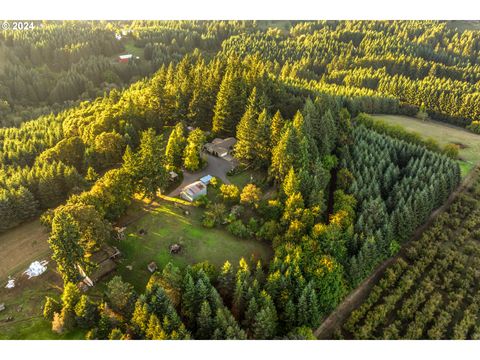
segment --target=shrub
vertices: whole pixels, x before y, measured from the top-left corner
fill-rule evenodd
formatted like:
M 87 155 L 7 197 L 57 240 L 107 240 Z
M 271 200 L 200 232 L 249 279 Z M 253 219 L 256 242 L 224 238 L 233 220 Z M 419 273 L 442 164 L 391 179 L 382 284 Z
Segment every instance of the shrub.
M 262 196 L 261 191 L 256 185 L 252 184 L 247 184 L 243 189 L 241 194 L 240 196 L 240 200 L 242 204 L 254 205 L 258 203 L 260 201 L 261 197 Z
M 224 219 L 225 219 L 226 211 L 225 205 L 224 205 L 220 203 L 216 203 L 212 204 L 209 204 L 207 207 L 208 210 L 205 212 L 202 223 L 204 227 L 210 228 L 216 225 L 223 223 Z
M 90 300 L 86 295 L 82 295 L 78 303 L 76 304 L 75 309 L 76 320 L 80 328 L 87 329 L 93 327 L 98 319 L 98 310 L 96 304 L 90 301 Z
M 438 142 L 434 139 L 430 137 L 423 141 L 423 145 L 429 150 L 436 152 L 440 152 L 442 151 L 441 147 Z M 421 141 L 420 139 L 419 141 Z
M 466 128 L 468 129 L 475 133 L 480 134 L 480 120 L 475 120 Z
M 455 144 L 448 144 L 444 147 L 443 151 L 445 155 L 453 159 L 457 159 L 459 155 L 459 146 Z
M 205 214 L 202 220 L 202 226 L 206 228 L 213 228 L 215 225 L 215 221 L 212 216 Z
M 269 220 L 262 225 L 256 235 L 258 239 L 272 241 L 280 232 L 280 227 L 277 221 L 273 220 Z
M 246 238 L 249 234 L 249 232 L 247 228 L 243 223 L 241 220 L 236 220 L 227 226 L 227 230 L 232 234 L 241 238 Z
M 233 184 L 222 184 L 220 187 L 220 191 L 222 195 L 223 200 L 229 203 L 238 203 L 240 196 L 240 192 L 237 186 Z
M 417 118 L 424 121 L 428 119 L 429 117 L 427 111 L 426 113 L 426 108 L 424 104 L 425 103 L 422 103 L 417 114 L 416 115 Z
M 227 172 L 227 176 L 233 176 L 241 173 L 245 170 L 245 166 L 241 164 L 231 169 Z
M 260 214 L 261 214 L 263 219 L 274 220 L 279 220 L 283 213 L 283 205 L 281 201 L 277 199 L 273 199 L 271 200 L 265 201 L 261 201 L 258 210 Z
M 199 207 L 202 208 L 206 208 L 210 203 L 210 201 L 206 195 L 203 195 L 196 199 L 194 203 L 194 204 Z
M 116 328 L 113 328 L 108 337 L 109 340 L 122 340 L 123 336 L 123 334 L 120 329 Z
M 50 230 L 51 230 L 52 223 L 54 215 L 54 209 L 47 209 L 40 217 L 40 223 L 44 226 Z
M 57 332 L 55 333 L 62 334 L 63 332 L 67 332 L 73 329 L 75 325 L 75 317 L 74 312 L 66 308 L 63 308 L 60 313 L 54 313 L 52 324 L 52 331 Z
M 299 327 L 295 328 L 288 333 L 285 337 L 285 339 L 292 340 L 316 340 L 316 338 L 314 334 L 313 333 L 312 329 L 309 328 L 305 326 L 303 327 Z
M 199 272 L 201 270 L 205 273 L 212 283 L 216 283 L 218 276 L 218 271 L 216 267 L 207 260 L 202 262 L 201 262 L 194 265 L 190 268 L 195 272 Z
M 251 217 L 248 222 L 247 227 L 248 230 L 251 236 L 255 235 L 259 229 L 260 226 L 259 225 L 258 221 L 253 217 Z
M 231 209 L 229 213 L 226 217 L 225 220 L 227 223 L 231 223 L 241 217 L 242 214 L 244 210 L 243 206 L 239 205 L 234 205 Z
M 218 178 L 214 177 L 212 177 L 209 184 L 214 188 L 217 189 L 220 184 L 220 180 Z
M 52 298 L 47 296 L 43 311 L 43 314 L 44 318 L 50 321 L 53 321 L 55 312 L 56 313 L 60 313 L 61 309 L 61 306 L 59 302 Z
M 63 319 L 60 314 L 60 313 L 55 312 L 53 317 L 52 326 L 52 331 L 57 333 L 59 334 L 63 333 L 64 329 L 63 324 Z

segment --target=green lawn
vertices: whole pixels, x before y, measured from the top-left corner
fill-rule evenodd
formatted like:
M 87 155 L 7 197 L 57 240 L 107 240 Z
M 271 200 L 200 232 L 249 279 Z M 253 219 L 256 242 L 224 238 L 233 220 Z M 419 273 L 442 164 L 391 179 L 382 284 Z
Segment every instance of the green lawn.
M 236 185 L 241 189 L 246 185 L 252 182 L 256 183 L 260 182 L 260 183 L 264 181 L 266 177 L 266 173 L 264 172 L 252 170 L 245 170 L 238 174 L 232 176 L 228 176 L 228 178 L 231 182 L 231 183 Z
M 462 176 L 465 176 L 476 164 L 480 162 L 480 135 L 475 134 L 462 128 L 451 125 L 445 123 L 432 120 L 423 121 L 412 117 L 392 115 L 372 115 L 375 119 L 379 119 L 393 125 L 399 125 L 407 130 L 415 132 L 427 138 L 433 138 L 441 145 L 452 143 L 459 145 L 461 148 L 459 152 L 460 158 L 464 161 L 460 161 L 460 165 L 462 172 Z
M 16 323 L 12 325 L 7 324 L 6 326 L 0 328 L 0 340 L 81 340 L 85 339 L 85 331 L 79 329 L 59 335 L 51 331 L 51 323 L 42 317 L 37 317 L 24 322 Z
M 147 264 L 154 260 L 161 270 L 169 261 L 180 267 L 207 260 L 219 267 L 227 260 L 236 265 L 242 256 L 248 259 L 252 256 L 268 261 L 272 254 L 270 245 L 254 240 L 238 239 L 223 229 L 219 228 L 207 229 L 201 225 L 201 217 L 203 210 L 195 207 L 183 205 L 181 209 L 173 203 L 165 200 L 160 200 L 158 206 L 147 210 L 143 209 L 145 214 L 127 226 L 127 237 L 116 244 L 122 253 L 123 260 L 116 273 L 121 275 L 123 279 L 135 285 L 139 290 L 143 289 L 150 275 L 147 269 Z M 183 246 L 180 254 L 170 254 L 169 246 L 174 243 L 179 243 Z M 182 208 L 190 210 L 190 215 L 184 215 Z M 146 234 L 140 236 L 139 232 L 142 229 L 146 230 Z M 132 266 L 132 270 L 128 270 L 127 266 Z
M 125 53 L 127 53 L 131 54 L 136 57 L 137 56 L 141 59 L 143 58 L 144 54 L 144 49 L 135 46 L 133 40 L 131 40 L 125 43 Z

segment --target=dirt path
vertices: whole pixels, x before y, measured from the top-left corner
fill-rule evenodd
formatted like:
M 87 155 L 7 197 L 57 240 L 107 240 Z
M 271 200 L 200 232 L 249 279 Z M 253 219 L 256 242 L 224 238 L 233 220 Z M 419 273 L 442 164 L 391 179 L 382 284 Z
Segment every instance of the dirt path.
M 447 200 L 443 205 L 432 212 L 428 219 L 424 224 L 417 228 L 410 240 L 402 246 L 402 248 L 396 256 L 386 260 L 376 268 L 374 272 L 346 297 L 342 303 L 332 312 L 314 332 L 315 336 L 319 339 L 329 339 L 337 328 L 342 325 L 347 318 L 354 309 L 361 305 L 368 295 L 373 287 L 381 278 L 387 267 L 400 257 L 404 255 L 405 248 L 409 243 L 418 239 L 422 234 L 433 222 L 438 215 L 449 207 L 459 194 L 471 185 L 480 172 L 480 165 L 477 164 L 475 168 L 468 174 L 457 188 L 452 192 Z

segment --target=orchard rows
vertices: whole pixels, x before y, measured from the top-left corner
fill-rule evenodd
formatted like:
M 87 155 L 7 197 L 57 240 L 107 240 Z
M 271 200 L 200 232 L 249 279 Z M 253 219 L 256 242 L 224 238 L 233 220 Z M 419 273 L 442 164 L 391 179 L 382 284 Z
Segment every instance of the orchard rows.
M 408 246 L 400 258 L 386 270 L 384 276 L 373 289 L 363 304 L 352 312 L 340 331 L 336 332 L 335 336 L 341 338 L 368 339 L 480 339 L 480 273 L 478 269 L 480 265 L 480 180 L 475 185 L 456 199 L 447 212 L 439 216 L 435 222 L 423 235 L 421 239 Z

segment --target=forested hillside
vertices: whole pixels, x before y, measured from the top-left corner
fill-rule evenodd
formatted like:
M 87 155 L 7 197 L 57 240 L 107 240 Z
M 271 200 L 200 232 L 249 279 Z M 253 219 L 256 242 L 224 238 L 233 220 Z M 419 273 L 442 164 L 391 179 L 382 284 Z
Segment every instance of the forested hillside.
M 418 108 L 423 105 L 436 118 L 465 126 L 479 117 L 479 84 L 480 76 L 478 58 L 480 47 L 479 32 L 466 30 L 460 33 L 448 26 L 447 22 L 423 21 L 346 21 L 303 22 L 292 27 L 288 33 L 279 30 L 253 34 L 234 36 L 223 44 L 224 52 L 242 54 L 260 53 L 265 58 L 278 61 L 282 68 L 282 74 L 285 79 L 320 90 L 340 94 L 361 96 L 375 95 L 395 98 L 405 105 L 403 109 L 390 108 L 395 112 L 416 113 L 410 106 Z M 372 112 L 379 111 L 378 105 L 372 104 Z
M 228 57 L 234 54 L 241 56 L 259 54 L 263 60 L 273 61 L 283 80 L 297 86 L 338 94 L 370 99 L 368 112 L 381 112 L 415 114 L 422 103 L 432 117 L 466 126 L 479 118 L 479 89 L 480 73 L 478 61 L 480 48 L 478 31 L 470 30 L 458 31 L 446 22 L 430 21 L 348 21 L 292 22 L 280 25 L 250 21 L 222 22 L 186 21 L 136 21 L 132 22 L 37 22 L 31 31 L 3 31 L 0 35 L 0 56 L 2 63 L 0 70 L 0 93 L 2 122 L 5 126 L 15 124 L 36 114 L 49 112 L 55 103 L 57 111 L 65 101 L 94 98 L 112 87 L 122 86 L 136 79 L 152 73 L 162 65 L 178 61 L 186 54 L 196 49 L 212 56 L 218 52 Z M 127 65 L 117 63 L 115 55 L 131 52 L 139 56 Z M 121 39 L 116 39 L 116 34 L 124 34 Z M 384 103 L 383 99 L 398 100 Z
M 127 21 L 123 22 L 73 21 L 34 21 L 31 30 L 18 31 L 14 30 L 0 32 L 0 126 L 18 126 L 22 121 L 71 106 L 78 100 L 93 99 L 114 88 L 120 88 L 143 77 L 151 74 L 162 65 L 179 61 L 183 56 L 197 48 L 206 53 L 215 54 L 220 48 L 222 41 L 230 36 L 253 28 L 253 22 L 211 22 Z M 126 64 L 118 63 L 117 55 L 130 53 L 135 56 Z
M 65 286 L 62 299 L 47 298 L 44 314 L 58 332 L 82 328 L 90 339 L 210 339 L 236 339 L 312 338 L 312 331 L 381 261 L 394 255 L 436 208 L 442 205 L 461 180 L 455 153 L 404 132 L 376 125 L 363 113 L 392 113 L 428 115 L 465 126 L 477 117 L 479 32 L 451 30 L 445 22 L 326 22 L 297 22 L 282 27 L 260 22 L 131 22 L 52 24 L 26 35 L 3 35 L 4 46 L 26 67 L 25 74 L 63 74 L 39 87 L 48 91 L 19 96 L 14 84 L 20 77 L 4 69 L 3 96 L 8 105 L 50 105 L 83 98 L 84 86 L 70 93 L 73 83 L 58 85 L 80 76 L 96 90 L 85 98 L 96 98 L 0 131 L 0 232 L 43 213 L 42 220 L 50 231 L 49 245 Z M 115 277 L 102 298 L 81 294 L 75 285 L 79 279 L 78 265 L 90 272 L 95 269 L 91 254 L 113 239 L 112 227 L 126 213 L 135 194 L 153 200 L 169 186 L 168 171 L 197 171 L 203 166 L 202 148 L 207 139 L 236 136 L 233 154 L 239 164 L 237 171 L 253 169 L 264 175 L 263 189 L 252 181 L 240 189 L 232 184 L 218 185 L 218 196 L 195 205 L 205 206 L 204 227 L 223 227 L 237 237 L 248 237 L 270 244 L 275 254 L 269 265 L 241 260 L 238 265 L 226 262 L 220 270 L 207 262 L 178 268 L 170 264 L 156 273 L 142 293 Z M 107 74 L 123 77 L 108 57 L 129 46 L 113 36 L 121 29 L 130 29 L 126 37 L 143 50 L 144 67 L 128 64 L 133 70 L 118 83 L 125 85 L 139 75 L 154 73 L 122 89 L 98 87 Z M 84 50 L 90 60 L 71 61 Z M 242 215 L 234 214 L 233 208 L 240 207 Z M 80 34 L 75 31 L 77 26 L 86 28 Z

